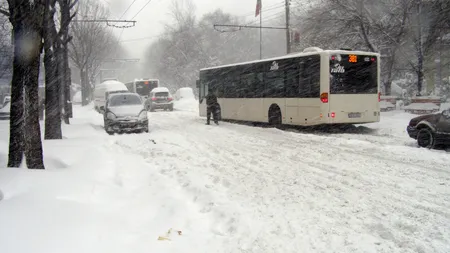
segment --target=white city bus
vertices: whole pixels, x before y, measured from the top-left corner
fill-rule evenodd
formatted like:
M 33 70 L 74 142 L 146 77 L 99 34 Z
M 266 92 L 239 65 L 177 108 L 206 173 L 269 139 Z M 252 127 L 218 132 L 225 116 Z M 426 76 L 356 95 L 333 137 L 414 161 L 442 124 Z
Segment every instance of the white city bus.
M 200 116 L 206 116 L 206 99 L 202 99 L 211 91 L 217 95 L 221 119 L 228 120 L 268 123 L 275 125 L 281 124 L 306 126 L 311 125 L 334 124 L 358 124 L 380 122 L 380 109 L 379 105 L 380 97 L 380 55 L 376 53 L 359 51 L 339 50 L 323 50 L 315 47 L 306 49 L 301 53 L 297 53 L 276 58 L 201 69 L 200 78 L 197 82 L 200 100 Z
M 143 98 L 147 99 L 152 89 L 159 87 L 159 80 L 157 79 L 137 79 L 133 81 L 125 84 L 128 90 L 131 92 L 139 94 Z

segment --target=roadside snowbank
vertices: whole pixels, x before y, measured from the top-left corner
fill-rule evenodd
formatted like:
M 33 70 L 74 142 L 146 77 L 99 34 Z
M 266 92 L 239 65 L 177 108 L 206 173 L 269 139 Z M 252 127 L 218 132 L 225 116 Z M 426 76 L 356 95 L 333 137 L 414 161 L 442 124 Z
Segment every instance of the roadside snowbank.
M 5 168 L 7 157 L 7 124 L 0 124 L 0 191 L 4 195 L 0 205 L 0 253 L 23 253 L 27 252 L 44 253 L 54 252 L 77 253 L 83 252 L 90 253 L 106 252 L 111 253 L 138 252 L 183 252 L 189 248 L 201 252 L 218 252 L 222 240 L 207 232 L 211 225 L 211 217 L 200 212 L 197 204 L 187 197 L 184 191 L 169 178 L 164 177 L 141 157 L 124 151 L 114 138 L 104 133 L 100 127 L 102 116 L 86 108 L 76 108 L 71 126 L 64 126 L 64 140 L 44 142 L 46 171 L 40 171 L 11 168 Z M 172 228 L 171 241 L 158 241 L 158 236 L 166 236 L 167 231 Z M 149 142 L 150 135 L 143 134 L 138 137 Z M 180 236 L 176 231 L 182 231 Z

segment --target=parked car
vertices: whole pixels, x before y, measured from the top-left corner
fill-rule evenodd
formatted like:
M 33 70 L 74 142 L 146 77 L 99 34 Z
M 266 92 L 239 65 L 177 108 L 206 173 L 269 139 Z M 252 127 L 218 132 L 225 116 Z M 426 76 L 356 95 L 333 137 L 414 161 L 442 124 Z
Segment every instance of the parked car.
M 115 133 L 132 132 L 148 132 L 149 130 L 148 124 L 147 111 L 141 98 L 138 94 L 129 92 L 127 93 L 115 93 L 110 95 L 107 100 L 104 109 L 104 127 L 106 132 L 111 135 Z
M 419 116 L 411 119 L 407 127 L 407 131 L 410 137 L 417 140 L 418 146 L 427 148 L 444 147 L 450 147 L 450 108 L 440 113 L 424 115 Z
M 148 103 L 148 110 L 153 112 L 157 109 L 160 109 L 173 111 L 173 97 L 169 90 L 165 87 L 158 87 L 153 89 L 150 93 Z
M 5 103 L 1 109 L 0 110 L 0 120 L 6 120 L 10 119 L 10 101 L 6 102 Z

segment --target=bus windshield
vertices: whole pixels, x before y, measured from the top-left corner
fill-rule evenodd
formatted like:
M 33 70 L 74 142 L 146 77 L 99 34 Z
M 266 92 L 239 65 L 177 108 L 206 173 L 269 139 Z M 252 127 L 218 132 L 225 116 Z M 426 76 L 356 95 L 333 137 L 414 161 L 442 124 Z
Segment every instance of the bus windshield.
M 353 55 L 340 55 L 341 59 L 337 59 L 333 55 L 330 61 L 330 94 L 377 94 L 378 92 L 377 58 L 375 56 Z

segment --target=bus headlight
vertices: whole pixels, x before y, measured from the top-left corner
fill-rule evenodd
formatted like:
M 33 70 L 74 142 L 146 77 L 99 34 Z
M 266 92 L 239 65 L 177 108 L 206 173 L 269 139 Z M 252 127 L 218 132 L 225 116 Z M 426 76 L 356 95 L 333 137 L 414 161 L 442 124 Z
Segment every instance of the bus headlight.
M 143 110 L 145 111 L 143 111 L 139 114 L 138 118 L 140 121 L 144 121 L 148 119 L 147 116 L 147 111 Z
M 117 118 L 115 114 L 111 112 L 108 112 L 106 116 L 107 116 L 107 119 L 114 120 Z

